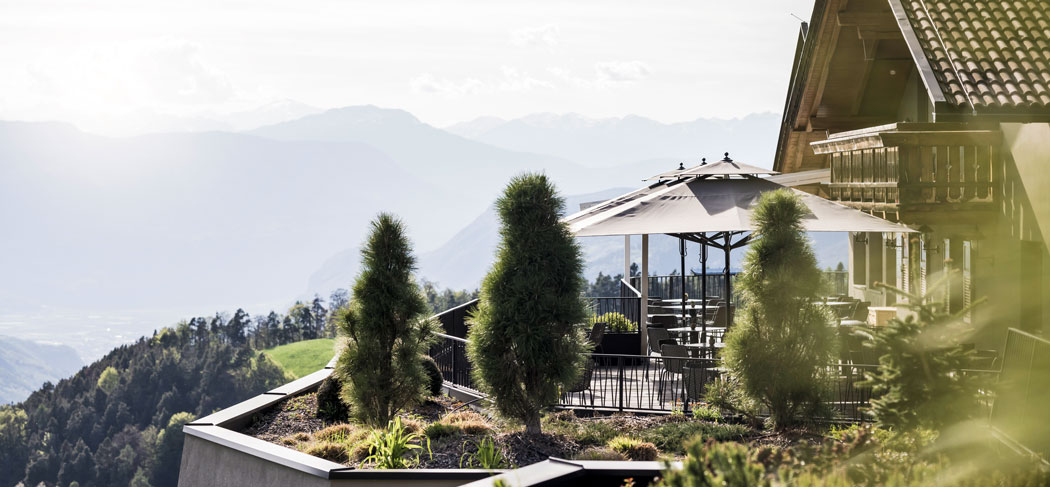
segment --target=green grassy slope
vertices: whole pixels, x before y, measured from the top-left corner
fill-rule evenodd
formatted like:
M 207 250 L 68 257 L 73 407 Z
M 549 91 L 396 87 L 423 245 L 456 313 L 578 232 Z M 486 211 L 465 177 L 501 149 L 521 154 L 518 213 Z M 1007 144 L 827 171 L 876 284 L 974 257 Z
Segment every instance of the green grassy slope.
M 286 371 L 298 378 L 314 372 L 324 367 L 334 355 L 334 346 L 335 340 L 330 338 L 307 340 L 280 346 L 265 350 L 266 354 Z

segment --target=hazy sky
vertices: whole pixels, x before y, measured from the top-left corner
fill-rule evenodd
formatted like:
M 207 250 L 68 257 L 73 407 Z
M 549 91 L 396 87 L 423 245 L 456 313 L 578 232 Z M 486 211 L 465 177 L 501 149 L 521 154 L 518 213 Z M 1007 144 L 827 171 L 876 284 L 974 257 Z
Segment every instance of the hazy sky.
M 709 1 L 532 0 L 525 2 L 444 0 L 410 1 L 230 1 L 226 0 L 130 1 L 107 0 L 0 2 L 0 119 L 58 119 L 90 124 L 92 120 L 160 113 L 181 116 L 207 116 L 249 109 L 284 98 L 323 108 L 367 104 L 406 109 L 428 123 L 443 125 L 484 115 L 509 118 L 537 112 L 575 112 L 594 117 L 637 114 L 668 122 L 781 110 L 800 23 L 789 14 L 809 19 L 813 0 Z

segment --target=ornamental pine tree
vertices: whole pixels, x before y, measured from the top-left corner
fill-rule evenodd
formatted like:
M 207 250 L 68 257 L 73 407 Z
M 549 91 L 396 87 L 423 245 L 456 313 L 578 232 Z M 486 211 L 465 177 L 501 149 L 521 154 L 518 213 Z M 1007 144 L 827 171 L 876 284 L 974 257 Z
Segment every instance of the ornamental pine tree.
M 742 292 L 744 307 L 726 336 L 725 361 L 732 374 L 738 379 L 748 397 L 768 408 L 774 427 L 781 430 L 797 422 L 802 415 L 814 415 L 822 404 L 821 390 L 823 370 L 830 360 L 835 341 L 825 308 L 813 301 L 822 287 L 822 276 L 802 226 L 802 219 L 808 211 L 798 197 L 786 189 L 764 194 L 752 213 L 756 227 L 752 243 L 745 259 L 743 272 L 737 279 L 737 289 Z
M 419 358 L 433 340 L 436 325 L 430 320 L 426 302 L 412 277 L 415 261 L 402 223 L 392 215 L 382 213 L 371 223 L 371 231 L 362 249 L 362 269 L 352 288 L 352 298 L 348 306 L 342 308 L 337 317 L 340 333 L 347 338 L 347 345 L 337 361 L 336 373 L 342 384 L 342 399 L 358 419 L 370 426 L 383 427 L 401 410 L 423 396 L 428 380 Z
M 904 318 L 892 318 L 885 325 L 861 334 L 866 337 L 865 344 L 879 357 L 877 369 L 865 373 L 865 384 L 872 388 L 871 412 L 879 425 L 899 431 L 911 431 L 921 427 L 939 431 L 977 416 L 980 396 L 981 376 L 962 372 L 972 366 L 974 355 L 964 344 L 973 337 L 975 330 L 964 318 L 982 299 L 963 309 L 953 312 L 949 311 L 943 302 L 938 301 L 951 279 L 959 277 L 948 273 L 924 295 L 914 295 L 884 284 L 876 286 L 908 299 L 898 305 L 913 312 Z
M 569 386 L 578 378 L 587 358 L 588 349 L 581 325 L 587 321 L 587 310 L 580 297 L 583 288 L 581 252 L 572 235 L 559 218 L 565 204 L 547 177 L 539 174 L 526 174 L 512 178 L 496 205 L 501 222 L 500 233 L 501 239 L 495 262 L 482 283 L 479 306 L 470 319 L 467 354 L 474 366 L 473 376 L 484 392 L 488 393 L 500 415 L 523 422 L 528 433 L 540 433 L 540 410 L 557 402 L 560 387 Z

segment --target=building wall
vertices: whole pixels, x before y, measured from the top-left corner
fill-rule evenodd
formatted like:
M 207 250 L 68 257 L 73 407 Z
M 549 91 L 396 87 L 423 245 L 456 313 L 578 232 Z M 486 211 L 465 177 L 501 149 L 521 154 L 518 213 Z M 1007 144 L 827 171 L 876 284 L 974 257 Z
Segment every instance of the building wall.
M 850 239 L 851 262 L 850 271 L 851 295 L 876 305 L 891 304 L 890 295 L 873 289 L 875 281 L 885 282 L 918 294 L 938 281 L 947 269 L 962 269 L 965 255 L 969 251 L 972 300 L 987 299 L 969 316 L 977 331 L 972 340 L 978 348 L 1002 350 L 1007 329 L 1012 327 L 1050 337 L 1050 252 L 1047 244 L 1050 240 L 1050 123 L 1013 123 L 1002 124 L 1003 140 L 1000 179 L 1000 206 L 996 216 L 974 224 L 957 224 L 948 217 L 923 229 L 922 246 L 912 245 L 909 250 L 911 265 L 892 248 L 887 248 L 878 234 L 868 234 L 866 239 Z M 965 288 L 957 286 L 943 291 L 956 310 L 964 303 Z M 907 267 L 903 273 L 913 285 L 909 286 L 887 268 Z M 925 266 L 918 266 L 921 256 Z M 925 279 L 920 268 L 925 267 Z

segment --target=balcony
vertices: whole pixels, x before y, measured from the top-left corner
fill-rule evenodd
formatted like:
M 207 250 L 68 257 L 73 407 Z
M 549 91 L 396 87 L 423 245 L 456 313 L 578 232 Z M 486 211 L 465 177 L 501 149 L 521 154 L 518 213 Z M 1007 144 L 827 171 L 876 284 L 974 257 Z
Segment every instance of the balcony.
M 830 155 L 831 180 L 828 186 L 830 199 L 855 208 L 875 213 L 907 223 L 921 224 L 942 221 L 948 212 L 952 218 L 981 221 L 995 213 L 1002 168 L 1000 149 L 1002 135 L 997 125 L 953 123 L 911 123 L 901 122 L 831 135 L 827 140 L 810 143 L 814 153 Z

